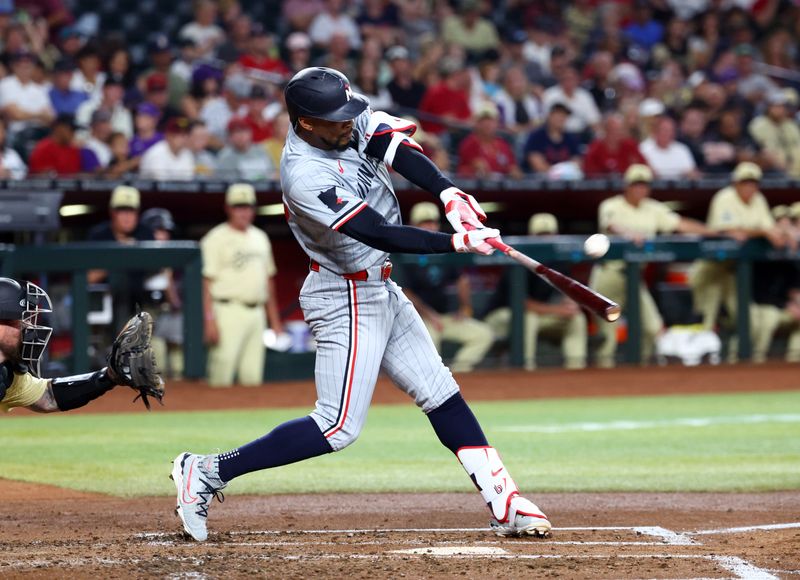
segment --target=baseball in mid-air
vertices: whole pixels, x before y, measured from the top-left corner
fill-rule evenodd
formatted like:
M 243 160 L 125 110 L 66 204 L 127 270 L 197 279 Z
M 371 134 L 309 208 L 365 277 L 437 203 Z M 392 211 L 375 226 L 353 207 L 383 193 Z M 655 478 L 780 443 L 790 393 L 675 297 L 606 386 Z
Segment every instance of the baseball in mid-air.
M 585 240 L 584 245 L 584 250 L 585 254 L 593 258 L 599 258 L 603 256 L 608 252 L 610 245 L 610 240 L 606 235 L 599 233 L 592 235 Z

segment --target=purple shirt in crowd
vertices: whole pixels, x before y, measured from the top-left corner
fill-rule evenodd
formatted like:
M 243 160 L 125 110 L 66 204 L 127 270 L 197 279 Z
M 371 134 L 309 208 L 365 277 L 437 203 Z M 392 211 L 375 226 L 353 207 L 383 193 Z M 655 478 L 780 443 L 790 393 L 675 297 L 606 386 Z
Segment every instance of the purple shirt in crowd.
M 156 132 L 153 136 L 147 139 L 143 139 L 137 135 L 132 138 L 129 145 L 130 155 L 131 157 L 135 157 L 141 155 L 153 145 L 162 140 L 163 140 L 164 136 L 162 132 Z

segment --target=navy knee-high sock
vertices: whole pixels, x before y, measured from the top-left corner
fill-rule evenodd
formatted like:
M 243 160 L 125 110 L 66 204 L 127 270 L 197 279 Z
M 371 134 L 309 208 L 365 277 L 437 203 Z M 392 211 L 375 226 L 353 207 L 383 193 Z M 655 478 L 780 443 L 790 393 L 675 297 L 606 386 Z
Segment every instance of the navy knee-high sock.
M 460 393 L 456 393 L 438 408 L 430 412 L 427 416 L 433 428 L 442 444 L 455 454 L 460 447 L 473 446 L 488 446 L 487 440 L 476 418 Z
M 315 422 L 311 417 L 304 417 L 283 423 L 264 436 L 241 447 L 219 455 L 219 477 L 226 482 L 236 477 L 251 472 L 292 463 L 332 452 L 333 450 Z

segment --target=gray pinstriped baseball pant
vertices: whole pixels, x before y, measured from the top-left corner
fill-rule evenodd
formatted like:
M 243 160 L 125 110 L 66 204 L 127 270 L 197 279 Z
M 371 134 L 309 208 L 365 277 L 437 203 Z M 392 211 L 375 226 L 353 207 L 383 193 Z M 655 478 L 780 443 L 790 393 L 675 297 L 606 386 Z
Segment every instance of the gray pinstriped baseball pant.
M 321 268 L 308 274 L 300 294 L 300 304 L 317 344 L 315 373 L 317 397 L 316 409 L 310 414 L 334 450 L 340 450 L 355 441 L 364 425 L 379 371 L 383 370 L 398 387 L 410 396 L 425 414 L 432 411 L 458 392 L 458 386 L 436 350 L 420 316 L 400 288 L 391 280 L 352 281 Z

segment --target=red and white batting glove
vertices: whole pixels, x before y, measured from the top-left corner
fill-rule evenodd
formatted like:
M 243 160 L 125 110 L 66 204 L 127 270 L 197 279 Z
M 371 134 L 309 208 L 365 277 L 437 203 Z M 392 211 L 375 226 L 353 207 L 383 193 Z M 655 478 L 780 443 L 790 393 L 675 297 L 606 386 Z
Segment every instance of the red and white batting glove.
M 445 216 L 453 228 L 457 232 L 466 232 L 465 224 L 471 225 L 475 228 L 479 229 L 484 227 L 482 223 L 486 220 L 486 215 L 474 197 L 454 187 L 450 187 L 440 193 L 439 197 L 444 206 L 445 212 Z
M 452 236 L 452 242 L 453 246 L 457 252 L 464 253 L 469 252 L 484 255 L 490 255 L 496 250 L 484 240 L 492 238 L 499 238 L 500 234 L 499 230 L 491 228 L 482 228 L 466 232 L 461 232 L 457 233 Z

